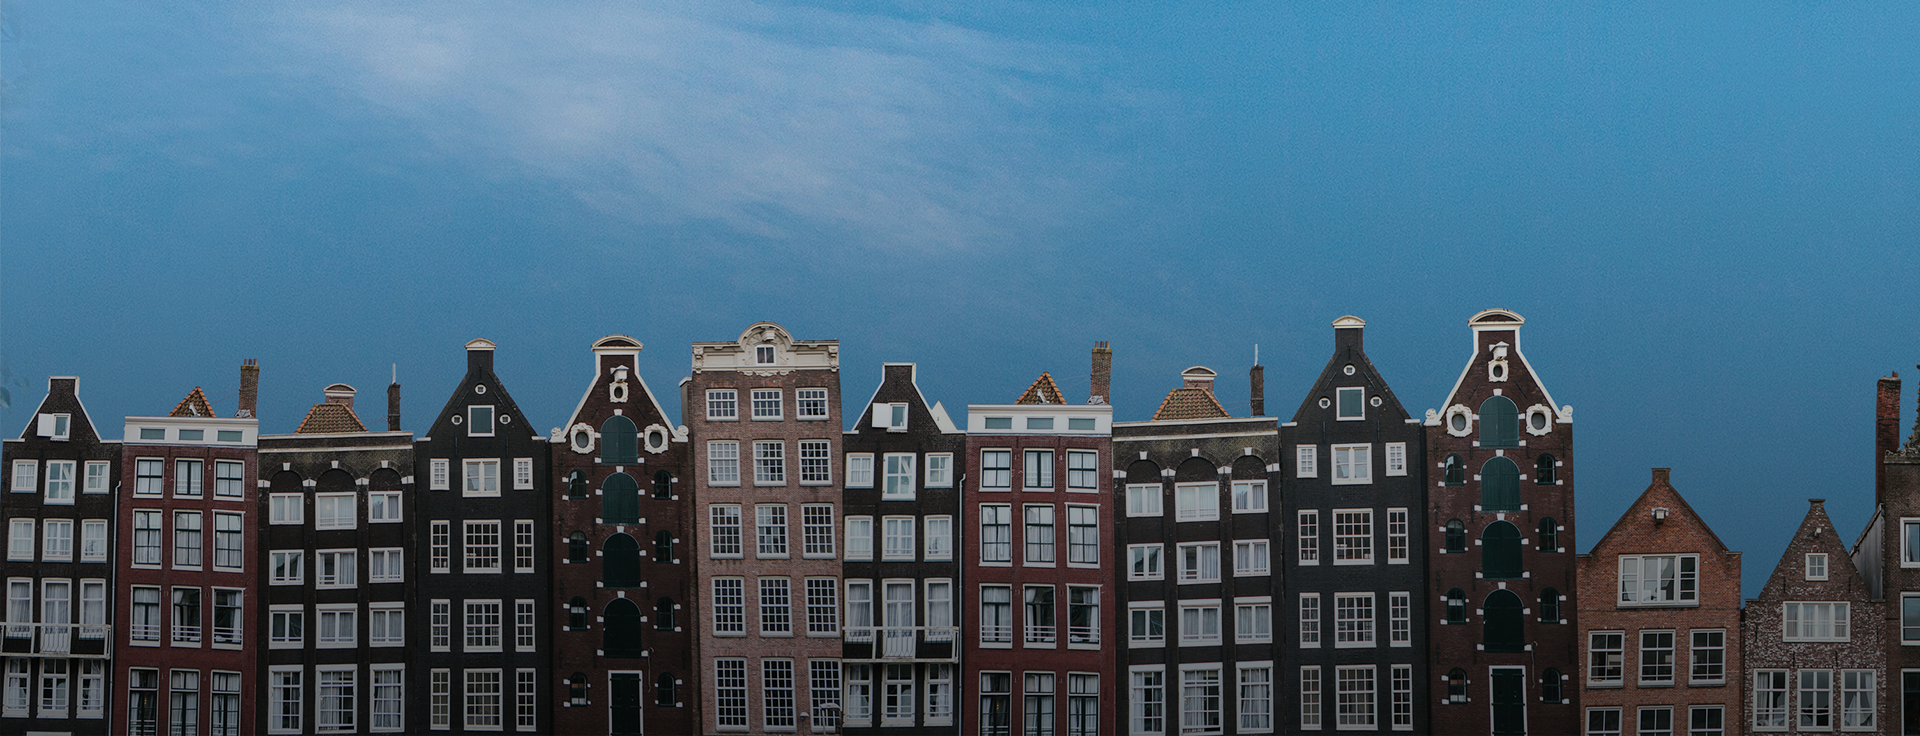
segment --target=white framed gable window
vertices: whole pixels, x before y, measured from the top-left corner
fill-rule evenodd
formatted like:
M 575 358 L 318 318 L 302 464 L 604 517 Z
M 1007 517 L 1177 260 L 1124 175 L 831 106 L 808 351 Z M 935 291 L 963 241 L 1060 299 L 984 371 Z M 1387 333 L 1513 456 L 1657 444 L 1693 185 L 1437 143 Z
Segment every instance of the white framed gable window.
M 389 523 L 402 521 L 401 510 L 401 492 L 395 491 L 387 492 L 373 492 L 368 494 L 368 521 L 378 523 Z
M 1341 444 L 1332 446 L 1334 465 L 1333 484 L 1368 484 L 1372 483 L 1371 468 L 1371 446 L 1367 444 Z
M 269 494 L 270 512 L 270 524 L 304 524 L 304 495 L 295 493 L 275 493 Z
M 448 490 L 450 486 L 450 460 L 442 458 L 430 459 L 430 490 Z
M 905 432 L 908 428 L 908 405 L 904 403 L 876 403 L 871 406 L 872 427 L 897 432 Z
M 1131 517 L 1150 517 L 1163 515 L 1162 489 L 1159 483 L 1150 484 L 1130 484 L 1126 486 L 1127 515 Z
M 1238 480 L 1232 482 L 1232 513 L 1265 513 L 1268 509 L 1268 496 L 1266 480 Z
M 495 408 L 491 405 L 469 405 L 467 409 L 467 435 L 472 436 L 490 436 L 494 435 Z
M 925 456 L 925 486 L 929 488 L 947 488 L 953 486 L 952 453 L 930 453 Z
M 49 460 L 46 464 L 46 484 L 45 503 L 71 505 L 74 501 L 76 461 Z
M 1407 472 L 1406 443 L 1400 442 L 1385 443 L 1385 475 L 1390 476 L 1405 476 Z
M 1341 421 L 1348 421 L 1361 420 L 1365 418 L 1365 389 L 1360 387 L 1345 387 L 1337 389 L 1337 419 Z
M 83 493 L 108 493 L 111 489 L 111 463 L 107 461 L 87 461 L 86 466 L 86 475 Z
M 500 491 L 500 464 L 498 460 L 487 459 L 485 460 L 468 460 L 464 461 L 465 479 L 463 487 L 463 496 L 498 496 Z
M 70 414 L 62 413 L 51 413 L 47 414 L 39 414 L 37 420 L 39 436 L 47 437 L 56 441 L 67 441 L 70 436 Z
M 1622 606 L 1697 606 L 1697 555 L 1644 555 L 1640 556 L 1624 556 L 1620 557 L 1619 592 L 1618 604 Z
M 38 491 L 38 462 L 31 460 L 15 460 L 12 465 L 10 491 L 17 493 L 32 493 Z
M 1789 642 L 1840 642 L 1850 640 L 1850 612 L 1848 602 L 1788 602 L 1783 604 L 1783 640 Z
M 1218 483 L 1182 483 L 1176 485 L 1177 521 L 1200 521 L 1217 520 L 1219 516 Z
M 1828 555 L 1824 553 L 1807 553 L 1805 557 L 1805 579 L 1809 581 L 1823 581 L 1828 579 Z
M 1305 445 L 1296 447 L 1296 476 L 1302 478 L 1312 478 L 1317 477 L 1317 446 Z
M 912 453 L 889 453 L 884 455 L 884 480 L 883 500 L 911 500 L 915 494 L 916 469 L 915 464 L 916 456 Z
M 514 476 L 514 490 L 532 490 L 534 486 L 533 458 L 515 458 L 513 462 Z
M 733 389 L 713 389 L 706 392 L 707 417 L 708 421 L 734 421 L 738 419 L 738 391 Z

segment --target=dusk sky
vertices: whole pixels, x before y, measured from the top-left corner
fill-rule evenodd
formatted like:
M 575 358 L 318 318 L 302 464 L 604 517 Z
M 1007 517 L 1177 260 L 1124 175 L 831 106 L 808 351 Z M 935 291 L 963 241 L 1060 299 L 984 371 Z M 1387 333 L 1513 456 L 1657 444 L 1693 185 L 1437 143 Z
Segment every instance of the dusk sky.
M 1438 408 L 1471 352 L 1466 318 L 1489 306 L 1524 314 L 1522 348 L 1558 402 L 1575 407 L 1579 549 L 1597 541 L 1660 466 L 1743 561 L 1747 596 L 1764 584 L 1811 497 L 1822 497 L 1849 542 L 1871 514 L 1874 379 L 1899 370 L 1907 377 L 1901 435 L 1912 427 L 1920 338 L 1920 4 L 1005 4 L 308 4 L 7 3 L 0 12 L 0 384 L 12 398 L 0 421 L 15 436 L 54 375 L 76 375 L 93 420 L 117 439 L 123 416 L 163 414 L 198 384 L 230 415 L 242 359 L 260 359 L 262 431 L 288 433 L 329 382 L 349 382 L 377 407 L 394 364 L 405 387 L 406 427 L 418 432 L 455 389 L 469 338 L 497 341 L 499 376 L 541 430 L 562 423 L 591 378 L 589 343 L 612 332 L 643 340 L 642 375 L 674 414 L 691 341 L 731 340 L 755 320 L 776 320 L 804 339 L 840 339 L 849 415 L 879 382 L 881 361 L 917 361 L 922 391 L 949 407 L 1011 401 L 1043 370 L 1084 400 L 1092 341 L 1112 341 L 1116 420 L 1144 420 L 1190 364 L 1220 370 L 1222 403 L 1247 413 L 1246 371 L 1259 345 L 1270 414 L 1291 416 L 1331 352 L 1333 318 L 1365 317 L 1369 355 L 1410 411 Z

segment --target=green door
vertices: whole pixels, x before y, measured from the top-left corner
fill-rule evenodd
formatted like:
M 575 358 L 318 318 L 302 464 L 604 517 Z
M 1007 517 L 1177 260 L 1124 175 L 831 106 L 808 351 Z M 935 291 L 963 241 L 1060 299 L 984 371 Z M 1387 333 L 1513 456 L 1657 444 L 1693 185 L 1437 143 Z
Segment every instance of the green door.
M 1498 736 L 1520 736 L 1526 734 L 1524 670 L 1517 668 L 1499 668 L 1492 671 L 1492 693 L 1493 735 Z
M 611 711 L 610 724 L 611 734 L 620 736 L 641 734 L 641 679 L 638 673 L 613 673 L 611 677 L 611 690 L 610 705 Z

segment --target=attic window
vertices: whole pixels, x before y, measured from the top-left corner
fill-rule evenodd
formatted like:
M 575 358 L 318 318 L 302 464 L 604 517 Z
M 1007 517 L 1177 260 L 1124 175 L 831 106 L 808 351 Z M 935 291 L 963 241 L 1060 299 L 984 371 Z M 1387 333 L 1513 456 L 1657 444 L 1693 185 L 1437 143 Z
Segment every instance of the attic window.
M 38 414 L 38 435 L 60 441 L 68 440 L 70 432 L 70 415 L 63 413 L 57 414 Z
M 1823 553 L 1810 553 L 1805 556 L 1805 572 L 1807 581 L 1828 580 L 1828 555 Z
M 775 349 L 771 346 L 757 346 L 755 350 L 756 364 L 769 365 L 775 363 Z
M 165 440 L 165 428 L 140 428 L 140 439 L 145 440 Z
M 1357 420 L 1364 419 L 1364 388 L 1338 388 L 1338 411 L 1337 420 Z
M 494 420 L 494 407 L 490 405 L 476 405 L 468 407 L 468 436 L 490 436 L 494 433 L 492 427 Z
M 1069 430 L 1078 431 L 1094 431 L 1096 428 L 1095 418 L 1068 418 Z
M 1054 420 L 1052 417 L 1028 417 L 1026 420 L 1026 429 L 1031 430 L 1053 430 Z
M 219 430 L 217 433 L 217 440 L 221 442 L 240 442 L 243 438 L 242 432 L 237 430 Z
M 1012 417 L 985 417 L 983 426 L 987 429 L 1012 429 Z

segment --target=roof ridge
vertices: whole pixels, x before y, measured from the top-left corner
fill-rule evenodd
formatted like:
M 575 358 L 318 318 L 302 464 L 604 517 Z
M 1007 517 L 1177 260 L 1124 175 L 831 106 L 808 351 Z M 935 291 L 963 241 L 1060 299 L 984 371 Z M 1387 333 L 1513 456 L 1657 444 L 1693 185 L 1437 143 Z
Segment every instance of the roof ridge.
M 196 386 L 192 390 L 169 414 L 170 417 L 204 417 L 211 418 L 216 416 L 201 387 Z
M 1015 404 L 1067 404 L 1057 385 L 1048 372 L 1043 372 L 1022 394 Z

